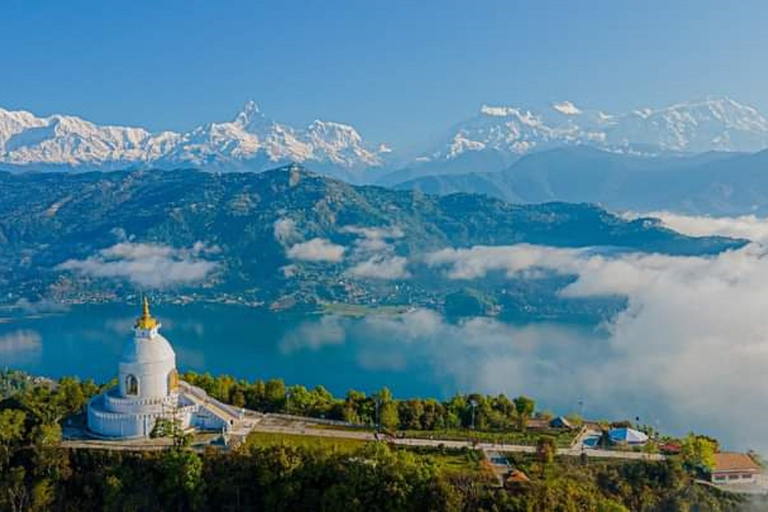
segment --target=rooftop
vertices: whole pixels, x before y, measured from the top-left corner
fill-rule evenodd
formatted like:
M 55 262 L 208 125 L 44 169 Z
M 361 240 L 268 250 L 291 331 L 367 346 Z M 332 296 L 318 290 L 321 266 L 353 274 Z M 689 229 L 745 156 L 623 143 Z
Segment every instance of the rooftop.
M 724 452 L 714 454 L 715 464 L 714 471 L 760 471 L 760 466 L 749 455 L 742 453 Z

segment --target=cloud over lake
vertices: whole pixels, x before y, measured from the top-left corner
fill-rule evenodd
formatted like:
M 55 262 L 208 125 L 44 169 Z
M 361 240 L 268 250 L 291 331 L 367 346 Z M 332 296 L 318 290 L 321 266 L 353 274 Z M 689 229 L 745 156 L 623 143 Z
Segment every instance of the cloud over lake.
M 355 347 L 360 365 L 366 367 L 373 361 L 392 362 L 391 367 L 412 372 L 417 361 L 428 362 L 433 373 L 462 390 L 530 394 L 558 412 L 574 412 L 578 401 L 585 400 L 588 415 L 609 418 L 639 418 L 644 422 L 678 434 L 690 429 L 720 437 L 728 447 L 740 449 L 755 448 L 768 454 L 768 392 L 768 292 L 768 252 L 760 243 L 708 257 L 674 256 L 647 253 L 604 251 L 595 248 L 567 249 L 522 244 L 511 246 L 479 246 L 461 249 L 445 249 L 425 255 L 424 262 L 450 279 L 470 283 L 495 271 L 512 277 L 537 276 L 536 271 L 553 272 L 575 276 L 573 281 L 558 292 L 563 297 L 577 298 L 620 295 L 627 298 L 628 308 L 606 324 L 586 328 L 548 323 L 514 326 L 486 317 L 451 322 L 432 310 L 417 310 L 393 316 L 370 316 L 361 320 L 333 321 L 334 342 L 364 337 L 367 342 Z M 748 232 L 758 239 L 764 224 L 737 219 L 732 223 L 689 218 L 685 222 L 708 235 L 710 229 L 726 233 Z M 357 336 L 339 336 L 339 323 Z M 322 332 L 330 327 L 319 323 L 313 326 Z M 408 358 L 398 356 L 407 349 Z
M 19 329 L 0 336 L 0 364 L 19 363 L 26 362 L 39 356 L 42 350 L 42 338 L 37 331 L 26 329 Z

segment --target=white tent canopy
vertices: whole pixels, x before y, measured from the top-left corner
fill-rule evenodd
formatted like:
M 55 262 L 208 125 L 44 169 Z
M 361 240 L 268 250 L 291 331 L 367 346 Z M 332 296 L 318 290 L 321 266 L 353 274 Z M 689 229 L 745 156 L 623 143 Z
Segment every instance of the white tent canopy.
M 648 436 L 644 433 L 631 428 L 614 428 L 609 433 L 610 440 L 617 443 L 640 444 L 645 444 L 648 440 Z

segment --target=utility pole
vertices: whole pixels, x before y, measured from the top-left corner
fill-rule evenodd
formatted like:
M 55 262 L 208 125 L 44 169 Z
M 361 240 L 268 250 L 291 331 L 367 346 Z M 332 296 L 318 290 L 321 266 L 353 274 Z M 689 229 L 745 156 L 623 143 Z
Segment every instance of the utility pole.
M 476 400 L 472 399 L 470 403 L 472 410 L 472 418 L 471 429 L 474 430 L 475 428 L 475 409 L 478 404 Z

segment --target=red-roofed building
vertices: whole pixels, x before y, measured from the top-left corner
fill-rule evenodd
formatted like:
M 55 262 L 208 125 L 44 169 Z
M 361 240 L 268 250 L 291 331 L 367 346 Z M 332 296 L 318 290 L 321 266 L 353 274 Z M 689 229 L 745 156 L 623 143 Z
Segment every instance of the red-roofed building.
M 761 468 L 749 455 L 741 453 L 725 452 L 714 454 L 715 465 L 710 474 L 712 483 L 727 484 L 734 484 L 751 483 L 755 482 L 755 477 L 761 472 Z

